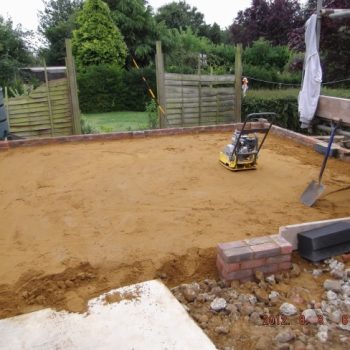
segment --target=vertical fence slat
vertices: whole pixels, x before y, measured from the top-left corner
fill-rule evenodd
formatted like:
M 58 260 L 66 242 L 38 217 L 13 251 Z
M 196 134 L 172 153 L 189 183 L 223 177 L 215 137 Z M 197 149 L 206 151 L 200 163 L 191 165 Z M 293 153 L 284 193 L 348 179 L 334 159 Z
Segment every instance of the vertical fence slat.
M 10 109 L 9 104 L 8 89 L 6 85 L 5 90 L 5 104 L 6 114 L 8 126 L 8 132 L 9 134 L 11 129 L 10 122 Z
M 54 130 L 53 115 L 51 101 L 50 89 L 49 85 L 47 69 L 45 59 L 43 62 L 44 70 L 44 74 L 46 87 L 48 104 L 49 114 L 51 129 L 51 136 L 55 135 L 54 134 Z
M 202 114 L 201 111 L 202 94 L 201 87 L 202 89 L 201 82 L 201 54 L 198 54 L 198 125 L 201 125 Z
M 184 124 L 184 97 L 183 88 L 183 84 L 181 84 L 181 126 L 185 125 Z M 181 74 L 181 78 L 183 81 L 183 74 Z
M 72 111 L 73 125 L 73 134 L 81 134 L 80 110 L 79 106 L 78 93 L 77 83 L 76 79 L 76 75 L 74 59 L 72 52 L 71 40 L 66 38 L 65 42 L 66 46 L 66 63 L 70 94 L 71 98 Z
M 235 122 L 241 122 L 241 96 L 242 92 L 241 91 L 242 69 L 241 53 L 242 51 L 242 44 L 237 44 L 236 48 L 235 61 L 235 108 L 234 106 L 235 112 Z
M 216 124 L 218 124 L 219 114 L 219 102 L 218 95 L 216 95 Z

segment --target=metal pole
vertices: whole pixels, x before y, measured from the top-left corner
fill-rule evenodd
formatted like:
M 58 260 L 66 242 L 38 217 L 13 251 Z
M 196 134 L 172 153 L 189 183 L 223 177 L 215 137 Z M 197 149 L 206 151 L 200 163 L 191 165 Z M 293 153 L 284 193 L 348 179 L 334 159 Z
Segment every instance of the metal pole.
M 323 9 L 322 11 L 322 15 L 325 16 L 326 16 L 332 19 L 341 19 L 343 18 L 350 17 L 350 9 Z
M 317 0 L 317 6 L 316 10 L 317 18 L 316 32 L 317 44 L 317 49 L 319 52 L 320 42 L 321 24 L 322 14 L 322 0 Z

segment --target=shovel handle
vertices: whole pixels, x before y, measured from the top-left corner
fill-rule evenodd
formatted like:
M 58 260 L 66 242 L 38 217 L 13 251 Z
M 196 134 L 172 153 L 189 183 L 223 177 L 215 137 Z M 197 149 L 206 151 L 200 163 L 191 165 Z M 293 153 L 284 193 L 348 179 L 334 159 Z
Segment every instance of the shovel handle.
M 331 127 L 331 133 L 325 156 L 323 160 L 323 161 L 319 175 L 319 178 L 318 181 L 320 185 L 322 179 L 323 173 L 325 169 L 329 157 L 330 151 L 331 153 L 331 148 L 334 138 L 338 124 L 332 122 Z

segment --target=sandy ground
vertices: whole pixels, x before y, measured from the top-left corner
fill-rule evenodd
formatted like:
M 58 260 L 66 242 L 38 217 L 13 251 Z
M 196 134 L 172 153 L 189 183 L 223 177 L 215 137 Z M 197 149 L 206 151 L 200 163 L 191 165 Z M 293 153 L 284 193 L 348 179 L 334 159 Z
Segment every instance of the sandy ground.
M 47 306 L 76 311 L 84 310 L 86 300 L 106 290 L 160 276 L 170 287 L 182 282 L 216 276 L 215 265 L 215 247 L 218 242 L 275 233 L 281 225 L 346 216 L 350 216 L 350 164 L 330 159 L 324 178 L 326 193 L 314 208 L 308 208 L 299 203 L 300 195 L 311 180 L 317 178 L 322 156 L 304 147 L 274 136 L 269 136 L 266 146 L 261 153 L 258 170 L 233 173 L 218 165 L 218 154 L 231 137 L 228 133 L 72 144 L 15 149 L 0 154 L 0 317 L 32 311 Z

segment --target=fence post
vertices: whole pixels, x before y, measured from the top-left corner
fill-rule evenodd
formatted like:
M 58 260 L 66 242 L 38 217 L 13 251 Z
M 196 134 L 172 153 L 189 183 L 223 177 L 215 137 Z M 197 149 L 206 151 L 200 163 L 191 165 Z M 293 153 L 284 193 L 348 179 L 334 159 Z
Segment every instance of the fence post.
M 162 51 L 161 41 L 157 41 L 156 44 L 156 71 L 157 91 L 157 95 L 158 103 L 162 108 L 165 112 L 165 80 L 164 63 L 164 59 Z M 164 128 L 166 115 L 163 114 L 162 110 L 158 108 L 159 123 L 160 127 L 160 128 Z
M 236 48 L 235 61 L 235 122 L 241 122 L 241 103 L 242 97 L 241 99 L 242 93 L 241 88 L 242 72 L 242 62 L 241 58 L 242 48 L 242 44 L 237 44 Z
M 48 105 L 50 122 L 51 130 L 51 136 L 54 136 L 54 128 L 53 113 L 52 109 L 51 98 L 49 82 L 48 77 L 47 68 L 45 60 L 43 60 L 43 64 L 44 70 L 45 81 L 47 93 Z
M 76 77 L 76 73 L 74 59 L 72 52 L 71 40 L 66 38 L 65 42 L 66 46 L 66 66 L 68 78 L 72 109 L 73 125 L 73 134 L 81 134 L 80 110 L 79 105 L 78 95 L 78 91 Z

